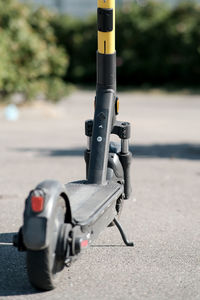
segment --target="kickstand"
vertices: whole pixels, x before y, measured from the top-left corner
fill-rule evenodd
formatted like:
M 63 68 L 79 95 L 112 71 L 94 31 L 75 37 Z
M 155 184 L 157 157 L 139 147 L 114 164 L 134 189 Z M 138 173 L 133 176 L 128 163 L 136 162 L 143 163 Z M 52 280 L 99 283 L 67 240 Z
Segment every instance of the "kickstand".
M 130 247 L 134 247 L 134 243 L 133 242 L 129 242 L 127 239 L 125 234 L 121 225 L 117 220 L 115 217 L 113 221 L 114 223 L 117 227 L 120 233 L 124 243 L 125 243 L 125 245 Z

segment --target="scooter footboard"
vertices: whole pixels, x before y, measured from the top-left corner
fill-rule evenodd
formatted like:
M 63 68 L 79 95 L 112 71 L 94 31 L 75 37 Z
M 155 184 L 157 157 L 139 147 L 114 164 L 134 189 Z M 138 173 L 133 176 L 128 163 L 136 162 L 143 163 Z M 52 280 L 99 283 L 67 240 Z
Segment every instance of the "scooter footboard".
M 108 226 L 113 220 L 117 216 L 116 204 L 118 199 L 122 196 L 123 192 L 123 188 L 120 184 L 113 182 L 109 182 L 105 185 L 88 184 L 88 181 L 79 181 L 66 184 L 67 195 L 69 199 L 72 212 L 73 223 L 79 225 L 83 233 L 87 233 L 90 237 L 90 241 L 94 240 L 102 230 Z
M 24 223 L 22 228 L 23 242 L 26 249 L 33 250 L 41 250 L 47 248 L 51 242 L 55 224 L 54 223 L 54 212 L 59 198 L 64 198 L 66 210 L 64 223 L 71 224 L 72 228 L 79 226 L 80 230 L 79 235 L 87 236 L 89 242 L 95 239 L 101 231 L 109 225 L 117 215 L 116 205 L 117 201 L 123 194 L 123 186 L 114 182 L 109 182 L 105 185 L 88 184 L 88 181 L 81 181 L 73 182 L 63 185 L 56 181 L 44 181 L 37 186 L 33 191 L 31 191 L 26 201 L 24 213 Z
M 68 199 L 66 191 L 65 186 L 56 181 L 49 180 L 41 183 L 33 190 L 30 193 L 25 203 L 24 218 L 24 223 L 22 229 L 23 237 L 23 241 L 26 248 L 30 250 L 41 250 L 47 248 L 50 243 L 52 233 L 53 229 L 53 216 L 57 201 L 61 197 L 64 199 L 66 207 L 65 222 L 68 223 L 72 223 L 71 207 Z

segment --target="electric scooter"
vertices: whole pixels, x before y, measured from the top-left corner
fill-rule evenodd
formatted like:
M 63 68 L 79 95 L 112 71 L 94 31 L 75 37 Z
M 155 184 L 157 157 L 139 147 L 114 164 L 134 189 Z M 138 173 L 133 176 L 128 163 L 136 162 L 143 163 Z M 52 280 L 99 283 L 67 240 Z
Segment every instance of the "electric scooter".
M 27 268 L 29 280 L 34 287 L 40 290 L 50 290 L 56 287 L 59 280 L 59 275 L 65 266 L 69 266 L 79 256 L 83 249 L 89 247 L 103 229 L 114 224 L 119 230 L 126 246 L 133 246 L 133 243 L 128 241 L 118 220 L 119 215 L 122 209 L 123 202 L 131 196 L 130 170 L 132 155 L 129 150 L 129 141 L 131 133 L 130 123 L 118 121 L 116 118 L 119 112 L 119 100 L 116 94 L 116 62 L 115 39 L 115 0 L 98 0 L 98 40 L 97 63 L 97 77 L 94 119 L 85 121 L 85 131 L 88 141 L 84 155 L 86 166 L 86 179 L 65 184 L 50 180 L 45 181 L 37 185 L 29 194 L 25 202 L 23 224 L 18 233 L 14 236 L 13 244 L 20 251 L 27 251 Z M 110 141 L 111 134 L 118 136 L 122 143 L 114 143 Z

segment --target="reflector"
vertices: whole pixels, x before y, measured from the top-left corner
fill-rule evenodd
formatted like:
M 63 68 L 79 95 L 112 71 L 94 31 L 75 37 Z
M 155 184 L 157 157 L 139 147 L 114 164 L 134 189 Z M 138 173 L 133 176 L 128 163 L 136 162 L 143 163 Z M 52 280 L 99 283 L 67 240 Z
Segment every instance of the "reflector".
M 31 201 L 31 206 L 33 211 L 37 213 L 42 211 L 44 207 L 44 198 L 41 196 L 32 196 Z
M 88 245 L 88 240 L 82 240 L 81 243 L 81 248 L 87 247 Z

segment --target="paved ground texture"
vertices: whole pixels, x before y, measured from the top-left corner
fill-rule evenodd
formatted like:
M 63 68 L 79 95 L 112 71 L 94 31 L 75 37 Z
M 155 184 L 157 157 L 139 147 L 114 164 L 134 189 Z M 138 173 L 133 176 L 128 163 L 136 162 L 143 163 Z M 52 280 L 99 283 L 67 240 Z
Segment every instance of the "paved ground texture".
M 132 167 L 132 180 L 134 188 L 134 200 L 126 203 L 121 217 L 121 221 L 130 239 L 134 240 L 135 248 L 124 247 L 116 228 L 109 228 L 102 232 L 95 244 L 69 269 L 65 269 L 59 286 L 56 290 L 46 293 L 39 293 L 29 285 L 26 272 L 25 254 L 18 253 L 14 248 L 0 245 L 0 299 L 7 299 L 118 299 L 187 299 L 200 299 L 200 134 L 200 96 L 127 93 L 122 93 L 120 97 L 121 109 L 120 119 L 130 121 L 134 127 L 131 144 L 131 149 L 135 156 Z M 22 222 L 22 214 L 26 195 L 38 182 L 48 178 L 59 180 L 64 183 L 73 180 L 84 178 L 85 167 L 82 156 L 86 141 L 84 134 L 84 120 L 92 117 L 94 93 L 89 91 L 78 91 L 55 107 L 50 105 L 39 104 L 21 109 L 20 121 L 10 122 L 4 120 L 2 108 L 0 111 L 0 242 L 12 241 L 13 233 L 17 231 Z

